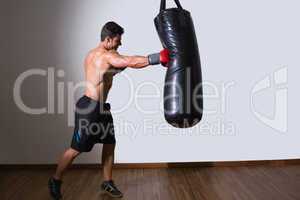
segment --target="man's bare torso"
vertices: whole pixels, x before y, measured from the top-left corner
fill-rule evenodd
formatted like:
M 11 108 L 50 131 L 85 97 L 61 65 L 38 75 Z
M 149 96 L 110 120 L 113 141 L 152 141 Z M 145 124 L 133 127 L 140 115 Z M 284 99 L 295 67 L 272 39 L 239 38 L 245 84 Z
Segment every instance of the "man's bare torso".
M 85 73 L 86 85 L 85 95 L 95 100 L 102 102 L 106 102 L 108 94 L 112 86 L 113 78 L 113 77 L 116 73 L 115 74 L 115 70 L 106 60 L 106 54 L 110 52 L 109 51 L 102 48 L 97 48 L 90 51 L 85 60 L 85 64 L 84 65 L 85 69 Z

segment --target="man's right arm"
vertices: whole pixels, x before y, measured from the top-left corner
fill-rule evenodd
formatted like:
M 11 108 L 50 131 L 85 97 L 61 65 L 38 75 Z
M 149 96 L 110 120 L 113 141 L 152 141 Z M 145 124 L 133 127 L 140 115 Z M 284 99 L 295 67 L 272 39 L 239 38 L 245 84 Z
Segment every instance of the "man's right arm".
M 121 55 L 116 52 L 111 52 L 107 53 L 107 60 L 109 64 L 116 68 L 122 68 L 126 67 L 135 68 L 143 68 L 149 65 L 149 61 L 148 57 L 140 56 L 127 56 Z

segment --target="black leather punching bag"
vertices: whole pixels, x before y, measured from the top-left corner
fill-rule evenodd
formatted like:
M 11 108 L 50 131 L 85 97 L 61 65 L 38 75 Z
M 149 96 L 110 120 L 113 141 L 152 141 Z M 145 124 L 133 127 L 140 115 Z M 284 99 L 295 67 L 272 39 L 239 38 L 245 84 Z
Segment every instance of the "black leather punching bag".
M 179 1 L 180 0 L 174 0 L 178 8 L 172 8 L 166 9 L 166 0 L 161 0 L 161 5 L 160 12 L 154 20 L 155 24 L 161 43 L 162 41 L 163 48 L 169 49 L 170 61 L 167 66 L 167 71 L 165 79 L 164 94 L 164 113 L 166 121 L 175 127 L 182 128 L 192 127 L 201 120 L 203 111 L 203 100 L 202 79 L 200 59 L 196 35 L 195 34 L 194 25 L 189 11 L 183 9 Z

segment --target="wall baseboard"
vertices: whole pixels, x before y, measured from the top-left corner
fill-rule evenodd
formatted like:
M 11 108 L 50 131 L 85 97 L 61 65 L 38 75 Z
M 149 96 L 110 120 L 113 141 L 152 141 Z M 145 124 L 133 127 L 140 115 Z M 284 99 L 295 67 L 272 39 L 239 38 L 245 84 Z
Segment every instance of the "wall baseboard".
M 268 166 L 277 166 L 296 165 L 300 165 L 300 159 L 289 159 L 285 160 L 275 160 L 241 161 L 229 161 L 207 162 L 194 162 L 172 163 L 125 163 L 115 164 L 114 167 L 116 169 L 147 169 L 168 168 L 178 168 L 201 167 L 230 167 L 253 166 L 259 166 L 263 165 Z M 25 164 L 27 165 L 19 164 L 0 164 L 0 169 L 52 169 L 56 168 L 56 164 Z M 74 169 L 88 169 L 101 168 L 101 164 L 74 164 L 69 168 Z

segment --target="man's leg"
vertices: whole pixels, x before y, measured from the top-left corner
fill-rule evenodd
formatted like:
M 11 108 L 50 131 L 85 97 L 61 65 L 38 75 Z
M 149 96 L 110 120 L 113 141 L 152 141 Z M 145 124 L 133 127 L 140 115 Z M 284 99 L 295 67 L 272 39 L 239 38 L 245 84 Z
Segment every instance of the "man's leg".
M 112 179 L 112 169 L 114 162 L 114 156 L 115 144 L 104 144 L 103 147 L 102 156 L 103 174 L 103 178 L 104 180 L 101 186 L 103 192 L 111 196 L 112 197 L 119 198 L 123 197 L 123 195 L 121 191 L 117 188 Z
M 61 180 L 66 169 L 71 165 L 73 161 L 73 160 L 81 153 L 71 148 L 70 148 L 64 152 L 60 159 L 57 167 L 56 172 L 53 177 L 53 178 L 57 180 Z
M 73 161 L 80 153 L 77 151 L 71 148 L 69 148 L 69 149 L 65 151 L 63 155 L 61 157 L 57 167 L 56 172 L 49 180 L 48 182 L 48 186 L 51 197 L 55 200 L 60 200 L 62 197 L 61 191 L 61 187 L 62 181 L 61 181 L 63 174 L 68 167 Z
M 103 174 L 104 181 L 108 181 L 112 180 L 112 169 L 114 162 L 114 156 L 115 144 L 103 144 L 102 156 Z

